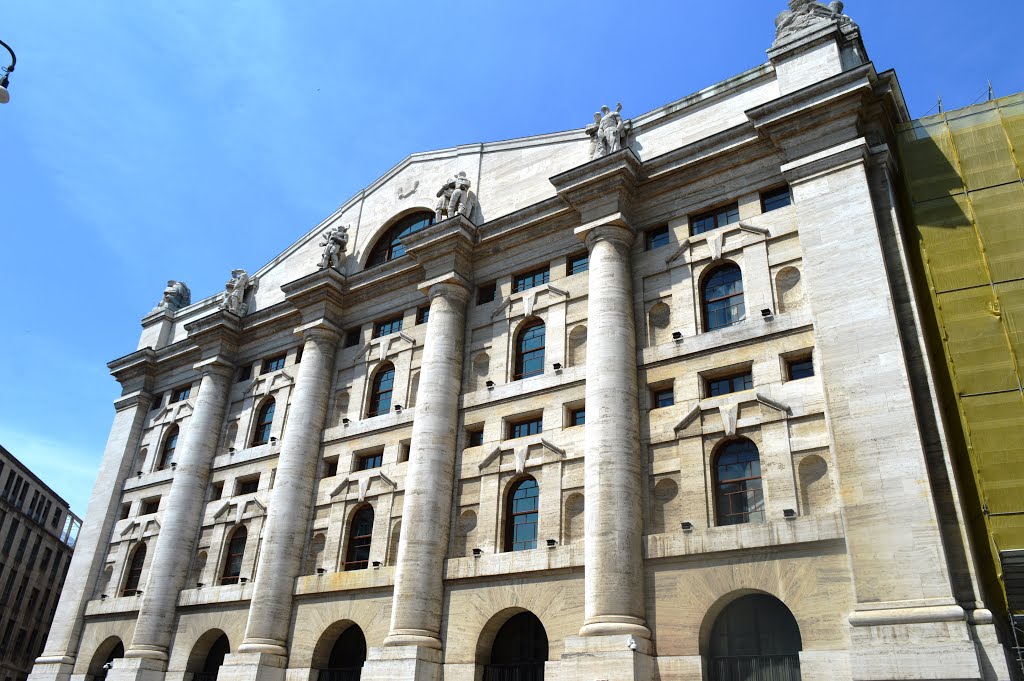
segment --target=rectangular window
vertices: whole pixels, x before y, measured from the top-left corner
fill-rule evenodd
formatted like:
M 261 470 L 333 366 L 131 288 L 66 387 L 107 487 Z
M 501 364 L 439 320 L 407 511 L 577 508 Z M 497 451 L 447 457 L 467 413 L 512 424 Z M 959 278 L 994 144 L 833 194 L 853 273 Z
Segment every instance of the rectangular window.
M 49 548 L 45 548 L 43 552 L 42 557 L 39 568 L 40 572 L 44 572 L 49 566 L 52 554 L 52 550 Z
M 130 515 L 131 503 L 122 503 L 120 510 L 119 519 L 124 520 L 131 516 Z
M 494 301 L 496 297 L 496 282 L 489 282 L 491 283 L 480 285 L 477 289 L 476 304 L 479 305 L 490 303 Z
M 399 316 L 394 318 L 376 323 L 374 327 L 374 338 L 375 338 L 399 332 L 402 330 L 403 317 Z
M 650 251 L 669 244 L 669 229 L 667 225 L 647 230 L 645 233 L 645 250 Z
M 527 290 L 534 287 L 548 283 L 549 279 L 549 270 L 548 265 L 534 270 L 513 276 L 513 293 Z
M 577 409 L 570 410 L 569 417 L 569 426 L 580 426 L 585 425 L 586 419 L 585 408 L 579 408 Z
M 484 434 L 482 429 L 478 430 L 471 430 L 467 431 L 467 447 L 474 447 L 483 445 L 484 439 L 483 440 Z
M 350 329 L 345 333 L 344 346 L 346 348 L 350 348 L 359 345 L 361 338 L 361 327 Z
M 374 453 L 366 454 L 358 457 L 357 464 L 357 470 L 369 470 L 379 468 L 382 466 L 383 458 L 383 451 Z
M 337 457 L 332 457 L 334 458 L 324 460 L 324 472 L 323 477 L 327 478 L 336 476 L 338 471 L 338 461 Z
M 239 479 L 236 483 L 236 495 L 250 494 L 255 493 L 258 491 L 260 476 L 256 476 L 251 478 Z
M 151 411 L 154 411 L 158 409 L 162 406 L 163 396 L 163 392 L 154 396 L 153 401 L 150 408 Z
M 51 521 L 51 526 L 56 528 L 58 524 L 62 514 L 61 509 L 58 508 L 54 510 L 54 514 Z
M 409 462 L 411 444 L 411 440 L 402 441 L 400 440 L 397 461 L 399 463 Z
M 652 389 L 652 408 L 657 409 L 672 406 L 674 405 L 674 393 L 672 385 L 667 387 Z
M 430 309 L 429 305 L 425 306 L 422 306 L 417 309 L 416 321 L 417 325 L 427 323 L 429 319 L 429 315 Z
M 144 499 L 141 504 L 140 515 L 147 515 L 156 513 L 159 508 L 160 496 L 148 499 Z
M 738 203 L 733 203 L 726 206 L 695 216 L 691 217 L 691 235 L 695 235 L 710 231 L 734 223 L 739 222 L 739 214 Z
M 567 257 L 566 275 L 569 276 L 589 270 L 589 253 L 585 252 Z
M 766 213 L 775 210 L 791 205 L 792 201 L 790 187 L 784 186 L 761 193 L 762 212 Z
M 211 487 L 211 501 L 217 501 L 221 499 L 223 495 L 224 483 L 222 482 L 216 482 Z
M 237 380 L 238 383 L 249 381 L 252 377 L 252 364 L 249 364 L 239 368 Z
M 299 345 L 296 351 L 295 358 L 295 364 L 301 363 L 303 355 L 304 349 L 304 345 Z
M 286 355 L 281 355 L 272 358 L 264 359 L 262 365 L 261 374 L 265 374 L 280 370 L 284 368 L 285 364 Z
M 811 355 L 804 355 L 786 360 L 786 365 L 788 380 L 797 380 L 814 376 L 814 367 Z
M 8 533 L 3 546 L 3 552 L 5 555 L 9 555 L 18 531 L 20 524 L 17 519 L 13 519 L 8 531 Z
M 729 376 L 707 379 L 707 397 L 714 397 L 742 391 L 752 389 L 753 385 L 752 373 L 749 369 Z
M 519 438 L 531 435 L 540 434 L 543 430 L 542 416 L 511 423 L 509 429 L 509 439 Z
M 181 387 L 173 390 L 168 404 L 180 402 L 186 400 L 190 397 L 191 389 L 191 385 Z

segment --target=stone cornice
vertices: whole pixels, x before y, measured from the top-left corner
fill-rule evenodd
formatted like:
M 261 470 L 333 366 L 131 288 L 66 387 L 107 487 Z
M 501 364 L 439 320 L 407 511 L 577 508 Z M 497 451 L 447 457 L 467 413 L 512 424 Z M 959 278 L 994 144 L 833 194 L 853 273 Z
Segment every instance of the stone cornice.
M 449 273 L 454 273 L 467 282 L 472 276 L 472 256 L 473 248 L 478 239 L 478 232 L 476 226 L 464 216 L 457 215 L 403 239 L 403 243 L 407 251 L 423 269 L 427 280 L 432 280 Z
M 223 310 L 219 310 L 213 313 L 185 325 L 186 331 L 190 340 L 198 347 L 204 360 L 220 356 L 225 356 L 233 359 L 238 346 L 242 327 L 242 319 L 236 314 Z
M 640 181 L 642 164 L 632 149 L 627 148 L 554 176 L 550 180 L 559 196 L 579 212 L 584 222 L 596 221 L 606 214 L 620 213 L 628 217 L 632 197 Z
M 346 277 L 332 268 L 325 268 L 280 287 L 285 294 L 287 301 L 299 311 L 304 328 L 321 321 L 337 329 L 341 327 L 347 281 Z
M 126 393 L 131 391 L 146 390 L 152 387 L 156 364 L 156 352 L 150 348 L 144 348 L 108 363 L 108 368 L 115 379 L 119 382 Z

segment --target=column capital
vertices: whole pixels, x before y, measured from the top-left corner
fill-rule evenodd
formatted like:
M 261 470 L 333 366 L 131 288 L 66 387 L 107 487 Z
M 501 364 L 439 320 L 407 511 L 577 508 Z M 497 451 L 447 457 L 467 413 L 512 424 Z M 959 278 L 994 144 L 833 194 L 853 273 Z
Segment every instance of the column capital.
M 633 196 L 641 179 L 642 163 L 632 150 L 627 148 L 550 178 L 559 196 L 579 212 L 583 222 L 588 223 L 599 220 L 603 217 L 618 214 L 626 218 L 630 213 Z
M 220 357 L 233 357 L 238 346 L 242 325 L 242 319 L 236 315 L 225 310 L 218 310 L 184 326 L 188 336 L 199 348 L 204 360 L 213 359 Z
M 287 299 L 299 312 L 302 318 L 302 325 L 311 327 L 318 325 L 339 328 L 344 307 L 344 295 L 347 290 L 347 278 L 333 268 L 325 268 L 292 282 L 285 284 L 281 288 Z
M 204 377 L 208 375 L 217 376 L 229 377 L 233 376 L 236 367 L 233 363 L 220 356 L 215 356 L 196 363 L 192 366 L 200 375 Z
M 338 344 L 343 332 L 340 327 L 326 319 L 322 318 L 302 325 L 294 329 L 294 333 L 302 338 L 303 342 L 310 340 L 331 344 Z
M 616 245 L 628 247 L 632 245 L 637 232 L 631 227 L 623 213 L 615 213 L 582 225 L 574 230 L 574 233 L 584 241 L 590 251 L 598 242 L 607 241 Z
M 451 271 L 427 281 L 423 282 L 418 286 L 419 290 L 425 292 L 431 300 L 437 297 L 443 297 L 454 303 L 464 304 L 468 301 L 471 288 L 471 284 L 466 278 L 455 271 Z

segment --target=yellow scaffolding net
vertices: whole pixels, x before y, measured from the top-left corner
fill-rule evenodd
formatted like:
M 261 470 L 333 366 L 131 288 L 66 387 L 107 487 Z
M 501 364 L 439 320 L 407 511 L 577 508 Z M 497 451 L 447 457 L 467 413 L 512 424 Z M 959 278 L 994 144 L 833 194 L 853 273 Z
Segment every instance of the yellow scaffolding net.
M 1024 607 L 1014 603 L 1015 577 L 1005 574 L 999 558 L 1024 549 L 1024 293 L 1024 93 L 904 124 L 897 137 L 907 202 L 912 212 L 911 236 L 918 241 L 917 266 L 928 284 L 934 315 L 934 332 L 943 349 L 949 372 L 946 405 L 947 415 L 960 424 L 964 441 L 952 443 L 964 483 L 972 479 L 976 489 L 966 491 L 977 501 L 977 508 L 967 509 L 981 556 L 988 558 L 987 580 L 1016 610 Z

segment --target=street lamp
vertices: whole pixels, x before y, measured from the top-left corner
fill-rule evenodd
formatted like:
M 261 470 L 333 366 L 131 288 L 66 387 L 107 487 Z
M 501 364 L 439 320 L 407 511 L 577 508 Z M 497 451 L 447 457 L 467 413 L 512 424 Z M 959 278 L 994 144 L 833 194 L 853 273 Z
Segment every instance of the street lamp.
M 9 74 L 15 69 L 16 61 L 16 56 L 12 48 L 1 40 L 0 46 L 2 46 L 11 54 L 11 63 L 9 67 L 5 67 L 0 73 L 2 73 L 2 78 L 0 78 L 0 105 L 9 102 L 10 97 L 8 89 L 9 85 Z

